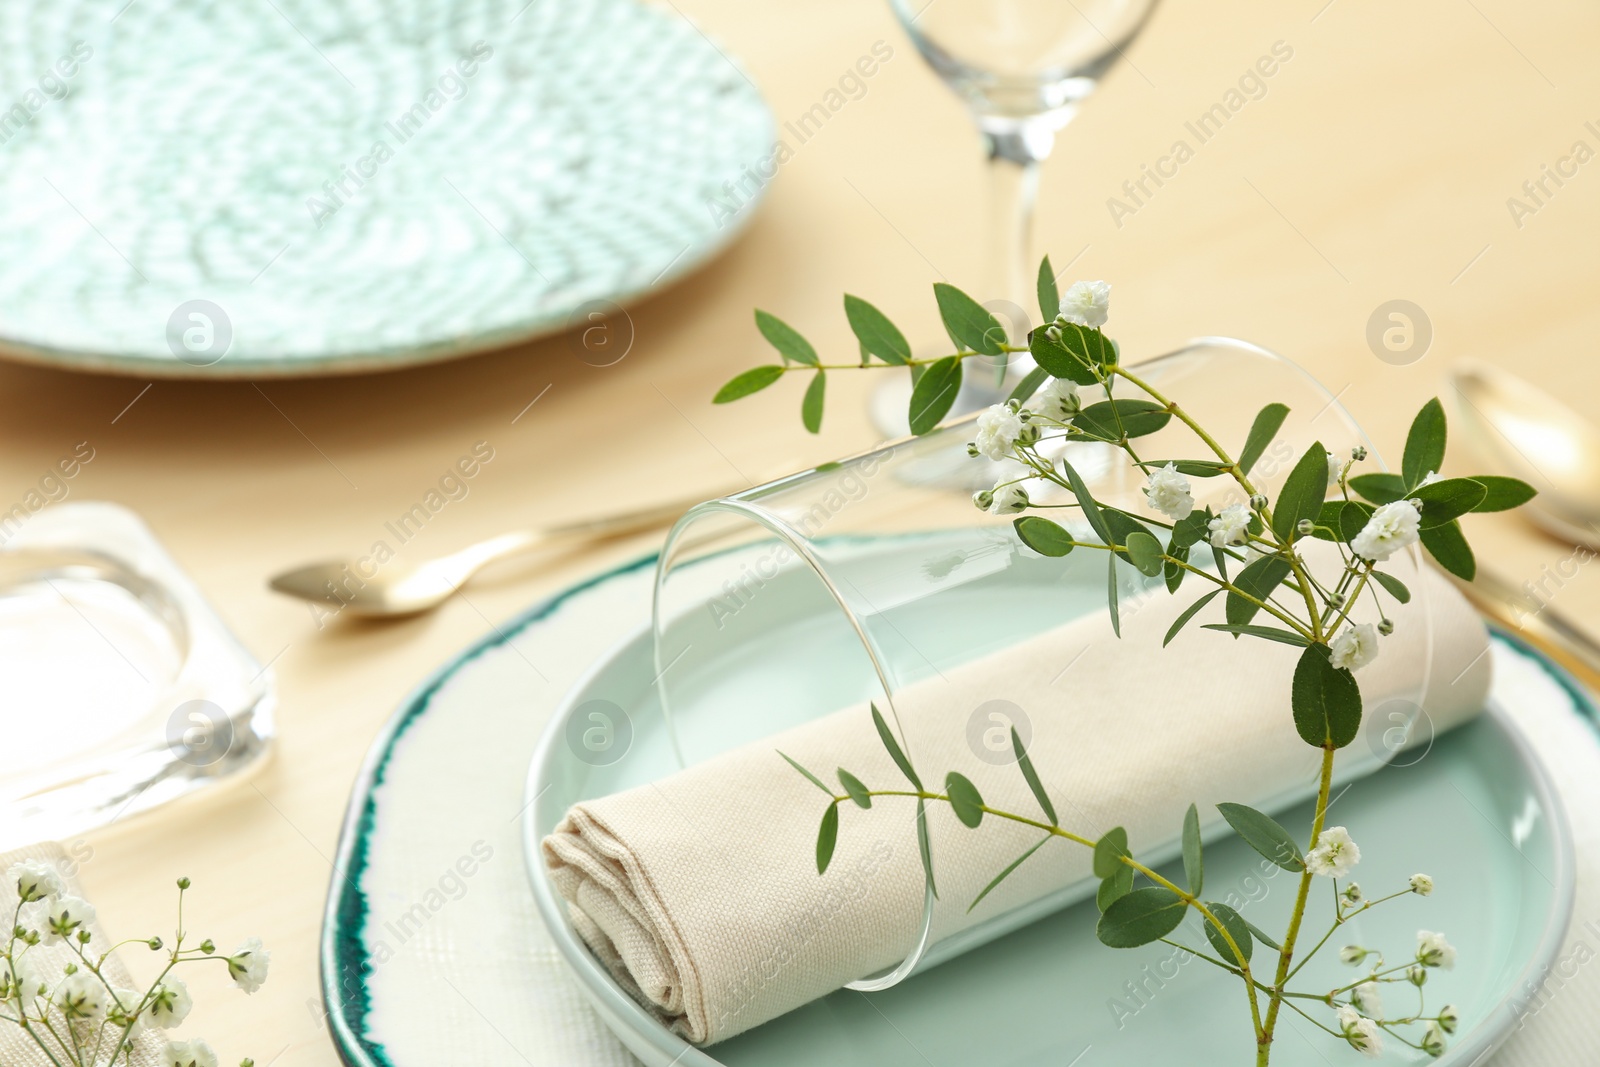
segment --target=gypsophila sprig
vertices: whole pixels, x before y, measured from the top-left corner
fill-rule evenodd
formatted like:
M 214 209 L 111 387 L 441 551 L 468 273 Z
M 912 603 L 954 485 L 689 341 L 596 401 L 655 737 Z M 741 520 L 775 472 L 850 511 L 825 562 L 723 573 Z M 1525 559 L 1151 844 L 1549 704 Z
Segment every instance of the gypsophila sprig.
M 66 893 L 59 873 L 48 863 L 30 859 L 10 866 L 0 889 L 0 901 L 10 900 L 12 935 L 0 951 L 0 1026 L 16 1026 L 43 1054 L 52 1067 L 111 1067 L 118 1062 L 131 1063 L 135 1044 L 148 1031 L 167 1031 L 183 1025 L 194 1005 L 186 983 L 173 971 L 221 960 L 236 985 L 254 993 L 266 979 L 269 954 L 254 937 L 229 957 L 216 956 L 210 938 L 191 949 L 183 925 L 183 897 L 190 884 L 187 878 L 178 880 L 177 928 L 163 968 L 143 992 L 112 985 L 108 964 L 118 946 L 102 946 L 87 928 L 96 918 L 92 905 Z M 160 1062 L 167 1067 L 218 1067 L 218 1056 L 205 1040 L 167 1040 L 160 1051 Z M 164 940 L 153 937 L 122 942 L 162 952 Z M 53 964 L 41 953 L 56 953 Z M 58 957 L 68 952 L 64 966 Z
M 1010 516 L 1021 545 L 1048 557 L 1085 549 L 1108 553 L 1113 598 L 1118 558 L 1177 593 L 1189 575 L 1208 588 L 1166 635 L 1167 643 L 1222 591 L 1229 623 L 1202 627 L 1297 646 L 1301 651 L 1286 700 L 1293 730 L 1320 754 L 1316 805 L 1309 833 L 1299 838 L 1266 814 L 1238 804 L 1218 804 L 1220 815 L 1258 853 L 1299 880 L 1285 933 L 1271 940 L 1231 908 L 1199 898 L 1203 850 L 1197 809 L 1191 806 L 1180 833 L 1189 888 L 1173 882 L 1137 858 L 1122 827 L 1093 838 L 1063 825 L 1015 730 L 1013 751 L 1039 810 L 1018 814 L 987 807 L 970 779 L 954 770 L 944 777 L 945 792 L 929 789 L 875 706 L 871 712 L 880 738 L 909 785 L 874 789 L 843 768 L 823 814 L 817 845 L 818 872 L 826 872 L 842 827 L 841 806 L 851 801 L 850 819 L 870 818 L 874 796 L 916 797 L 917 806 L 944 802 L 975 832 L 997 820 L 1021 823 L 1093 852 L 1102 943 L 1128 949 L 1168 938 L 1191 910 L 1199 915 L 1214 955 L 1169 942 L 1238 979 L 1251 1016 L 1256 1067 L 1269 1064 L 1283 1009 L 1291 1010 L 1369 1058 L 1382 1055 L 1386 1038 L 1437 1057 L 1460 1022 L 1453 1006 L 1425 1015 L 1423 989 L 1432 971 L 1454 967 L 1457 952 L 1443 935 L 1422 930 L 1410 959 L 1389 967 L 1378 949 L 1346 944 L 1338 958 L 1366 974 L 1334 991 L 1298 991 L 1290 984 L 1347 923 L 1376 907 L 1431 894 L 1435 883 L 1423 874 L 1382 896 L 1340 883 L 1362 858 L 1347 828 L 1325 825 L 1335 754 L 1359 736 L 1363 711 L 1357 672 L 1372 664 L 1395 629 L 1388 607 L 1410 600 L 1410 591 L 1383 566 L 1418 543 L 1444 570 L 1470 581 L 1476 567 L 1458 520 L 1466 512 L 1507 510 L 1532 499 L 1534 489 L 1513 479 L 1442 478 L 1447 420 L 1437 398 L 1423 406 L 1407 434 L 1404 474 L 1362 468 L 1370 458 L 1362 446 L 1336 452 L 1314 442 L 1293 465 L 1274 500 L 1253 482 L 1253 470 L 1290 413 L 1282 403 L 1263 406 L 1236 455 L 1122 358 L 1106 333 L 1112 288 L 1104 281 L 1077 281 L 1059 296 L 1048 256 L 1038 272 L 1042 323 L 1023 346 L 1007 343 L 1008 331 L 974 299 L 943 282 L 934 293 L 955 353 L 913 357 L 901 331 L 876 308 L 855 295 L 845 298 L 847 316 L 860 344 L 861 362 L 824 363 L 797 330 L 761 311 L 757 323 L 782 361 L 739 374 L 718 392 L 714 402 L 727 403 L 765 389 L 793 372 L 815 376 L 801 409 L 808 430 L 820 425 L 821 375 L 827 370 L 907 368 L 913 381 L 908 418 L 913 434 L 929 433 L 951 411 L 969 358 L 997 362 L 1026 354 L 1036 365 L 1006 400 L 976 417 L 967 455 L 1010 471 L 972 500 L 985 513 Z M 1170 522 L 1149 521 L 1094 499 L 1059 447 L 1079 440 L 1120 449 L 1135 470 L 1147 507 Z M 1133 443 L 1176 422 L 1192 433 L 1198 455 L 1148 462 Z M 1314 880 L 1333 880 L 1331 924 L 1309 951 L 1298 952 Z M 1239 501 L 1217 510 L 1196 508 L 1191 477 L 1233 479 Z M 1340 571 L 1318 577 L 1303 550 L 1313 538 L 1336 545 Z M 1414 988 L 1418 1004 L 1409 1014 L 1386 1013 L 1385 984 Z M 971 904 L 976 906 L 1042 846 L 1041 841 L 998 874 Z M 1077 509 L 1081 535 L 1034 510 Z M 927 885 L 935 886 L 925 820 L 916 822 Z M 1312 1017 L 1302 1005 L 1319 1001 L 1336 1012 L 1332 1022 Z M 1378 609 L 1376 624 L 1351 617 L 1363 602 Z M 1212 566 L 1189 557 L 1199 545 L 1208 546 Z M 795 764 L 815 785 L 823 779 Z

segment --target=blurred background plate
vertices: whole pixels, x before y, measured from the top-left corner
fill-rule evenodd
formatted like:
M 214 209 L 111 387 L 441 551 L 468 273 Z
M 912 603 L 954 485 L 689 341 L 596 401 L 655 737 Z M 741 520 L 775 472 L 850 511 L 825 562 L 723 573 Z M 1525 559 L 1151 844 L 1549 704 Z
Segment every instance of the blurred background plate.
M 629 0 L 353 0 L 197 5 L 139 2 L 57 4 L 34 1 L 0 8 L 0 64 L 13 75 L 0 122 L 0 354 L 19 359 L 144 376 L 282 376 L 384 369 L 467 354 L 598 321 L 599 317 L 693 269 L 736 234 L 765 186 L 754 169 L 772 156 L 773 119 L 744 70 L 681 14 Z

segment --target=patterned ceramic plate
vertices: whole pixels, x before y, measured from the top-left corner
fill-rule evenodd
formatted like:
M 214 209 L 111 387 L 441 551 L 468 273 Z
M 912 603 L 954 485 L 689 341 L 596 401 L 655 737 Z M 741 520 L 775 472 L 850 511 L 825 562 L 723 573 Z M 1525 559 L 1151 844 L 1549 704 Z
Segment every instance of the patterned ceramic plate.
M 173 4 L 156 0 L 36 1 L 0 6 L 0 68 L 10 72 L 0 109 L 0 353 L 25 360 L 147 376 L 274 376 L 384 369 L 472 353 L 566 328 L 669 282 L 712 255 L 738 230 L 762 190 L 745 169 L 771 152 L 772 118 L 745 72 L 680 13 L 630 0 L 284 0 L 239 4 Z
M 1191 978 L 1158 998 L 1123 1030 L 1106 1004 L 1149 958 L 1129 956 L 1112 969 L 1092 937 L 1093 907 L 1070 909 L 878 995 L 839 992 L 732 1040 L 701 1051 L 684 1045 L 619 992 L 573 937 L 538 872 L 530 893 L 520 832 L 540 833 L 600 775 L 665 756 L 658 718 L 644 717 L 629 726 L 626 759 L 604 767 L 561 757 L 571 723 L 559 710 L 592 686 L 651 680 L 646 640 L 654 560 L 644 560 L 569 589 L 502 627 L 445 666 L 404 703 L 374 745 L 355 787 L 330 888 L 321 949 L 326 1010 L 339 1052 L 351 1067 L 431 1067 L 448 1064 L 702 1067 L 972 1067 L 1064 1067 L 1094 1044 L 1083 1066 L 1111 1058 L 1136 1062 L 1196 1062 L 1192 1039 L 1216 1018 L 1234 1018 L 1233 987 Z M 1443 1063 L 1469 1067 L 1521 1020 L 1526 1024 L 1492 1062 L 1503 1067 L 1536 1067 L 1570 1060 L 1551 1053 L 1553 1034 L 1584 1028 L 1593 1006 L 1578 996 L 1530 999 L 1571 912 L 1575 862 L 1581 915 L 1600 910 L 1600 862 L 1574 851 L 1560 812 L 1564 802 L 1583 841 L 1600 832 L 1600 755 L 1593 704 L 1556 666 L 1512 638 L 1494 639 L 1496 682 L 1488 715 L 1439 739 L 1426 759 L 1363 779 L 1339 804 L 1378 864 L 1383 855 L 1415 859 L 1418 835 L 1429 841 L 1422 865 L 1441 879 L 1427 912 L 1473 962 L 1428 987 L 1471 1014 Z M 1285 1038 L 1284 1067 L 1360 1061 L 1351 1051 Z M 1208 851 L 1208 875 L 1225 885 L 1257 859 L 1235 840 Z M 1386 944 L 1407 941 L 1419 920 L 1416 910 L 1394 913 L 1393 928 L 1369 931 Z M 529 758 L 544 735 L 532 774 L 546 783 L 526 791 Z M 1569 958 L 1587 928 L 1574 928 L 1562 953 Z M 1419 1053 L 1385 1062 L 1428 1063 Z M 1405 824 L 1383 812 L 1407 811 Z

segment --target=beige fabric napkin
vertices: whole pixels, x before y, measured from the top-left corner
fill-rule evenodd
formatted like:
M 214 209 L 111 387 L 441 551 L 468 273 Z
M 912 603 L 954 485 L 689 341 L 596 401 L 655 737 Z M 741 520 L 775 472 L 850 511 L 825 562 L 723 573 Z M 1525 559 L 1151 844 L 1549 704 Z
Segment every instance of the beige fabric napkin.
M 74 876 L 75 868 L 67 853 L 57 843 L 45 843 L 0 854 L 0 876 L 15 863 L 25 860 L 41 860 L 56 868 L 69 895 L 83 897 Z M 0 1021 L 0 1063 L 8 1067 L 50 1067 L 50 1060 L 34 1041 L 15 1024 Z M 53 987 L 63 974 L 65 965 L 76 958 L 67 945 L 48 946 L 42 943 L 27 950 L 27 955 L 40 968 L 40 976 Z M 118 1057 L 118 1063 L 129 1063 L 133 1067 L 158 1067 L 164 1042 L 157 1032 L 146 1031 L 135 1038 L 131 1061 Z M 111 956 L 101 971 L 114 987 L 135 989 L 134 980 L 116 956 Z M 112 944 L 97 923 L 90 923 L 91 945 L 104 947 Z M 56 1045 L 53 1049 L 63 1063 L 72 1062 L 71 1054 Z M 16 903 L 16 893 L 14 885 L 6 890 L 12 908 Z
M 581 935 L 626 989 L 689 1041 L 706 1044 L 727 1038 L 905 958 L 919 928 L 924 891 L 911 801 L 880 797 L 869 811 L 843 805 L 838 848 L 827 875 L 815 872 L 814 842 L 827 799 L 776 755 L 779 748 L 828 781 L 841 765 L 875 788 L 906 788 L 862 707 L 852 707 L 639 788 L 575 805 L 543 844 L 544 859 Z M 1199 593 L 1125 603 L 1120 641 L 1102 616 L 1085 619 L 917 684 L 895 700 L 911 756 L 930 789 L 952 769 L 969 776 L 991 806 L 1027 814 L 1038 810 L 1017 767 L 986 762 L 967 739 L 975 708 L 997 698 L 1019 706 L 1031 722 L 1030 752 L 1064 826 L 1092 838 L 1121 823 L 1138 855 L 1172 844 L 1191 800 L 1215 822 L 1215 803 L 1229 800 L 1271 810 L 1305 797 L 1319 756 L 1293 729 L 1287 694 L 1299 649 L 1198 628 L 1222 615 L 1219 597 L 1165 650 L 1160 641 L 1173 620 Z M 1419 700 L 1436 733 L 1479 712 L 1490 682 L 1487 636 L 1480 619 L 1446 580 L 1431 570 L 1413 581 L 1413 601 L 1393 614 L 1397 629 L 1359 676 L 1370 724 L 1340 758 L 1342 775 L 1376 767 L 1398 699 Z M 961 827 L 945 804 L 928 809 L 939 892 L 935 931 L 942 937 L 1075 885 L 1092 886 L 1088 849 L 1051 841 L 968 915 L 965 909 L 992 877 L 1040 838 L 1037 831 L 989 818 L 977 831 Z

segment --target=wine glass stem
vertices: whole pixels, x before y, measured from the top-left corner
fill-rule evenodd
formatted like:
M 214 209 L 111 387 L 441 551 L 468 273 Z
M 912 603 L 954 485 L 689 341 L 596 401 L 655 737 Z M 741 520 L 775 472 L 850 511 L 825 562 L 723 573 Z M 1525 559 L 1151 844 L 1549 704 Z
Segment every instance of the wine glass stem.
M 1013 343 L 1022 343 L 1031 317 L 1031 239 L 1040 167 L 1054 146 L 1055 130 L 1041 123 L 1009 121 L 1003 124 L 979 121 L 989 159 L 991 208 L 988 273 L 984 296 L 999 319 L 1010 327 Z M 996 376 L 996 387 L 1004 381 L 1005 368 L 1001 366 Z

